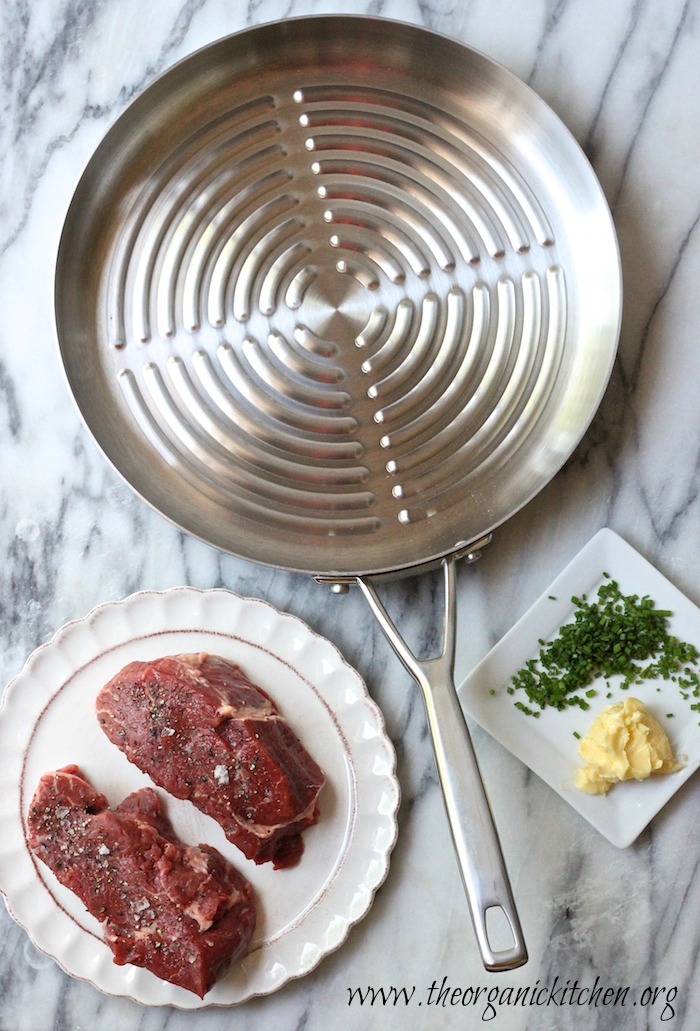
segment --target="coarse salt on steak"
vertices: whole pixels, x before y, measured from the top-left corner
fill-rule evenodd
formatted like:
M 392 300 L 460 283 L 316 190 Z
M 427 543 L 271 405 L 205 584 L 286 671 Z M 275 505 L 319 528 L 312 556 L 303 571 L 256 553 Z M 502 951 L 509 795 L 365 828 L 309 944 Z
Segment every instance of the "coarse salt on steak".
M 226 837 L 257 863 L 271 861 L 275 868 L 294 866 L 303 852 L 301 831 L 318 821 L 318 796 L 326 778 L 263 689 L 253 684 L 237 665 L 221 657 L 200 653 L 169 656 L 146 662 L 134 661 L 122 669 L 99 693 L 96 704 L 97 717 L 108 738 L 159 786 L 178 798 L 187 799 L 221 825 Z
M 153 788 L 142 788 L 111 810 L 105 797 L 94 789 L 78 766 L 71 765 L 42 776 L 28 812 L 29 846 L 65 886 L 71 889 L 103 927 L 104 937 L 118 965 L 130 963 L 151 970 L 156 976 L 203 996 L 236 960 L 247 953 L 257 918 L 251 885 L 218 851 L 208 845 L 188 846 L 179 841 Z

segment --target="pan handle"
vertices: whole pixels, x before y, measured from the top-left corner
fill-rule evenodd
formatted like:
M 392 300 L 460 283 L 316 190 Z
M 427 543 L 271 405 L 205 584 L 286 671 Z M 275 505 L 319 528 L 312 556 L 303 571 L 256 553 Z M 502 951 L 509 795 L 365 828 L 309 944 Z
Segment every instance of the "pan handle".
M 443 559 L 445 599 L 443 651 L 438 657 L 420 661 L 409 648 L 387 612 L 370 580 L 361 576 L 356 580 L 388 640 L 408 671 L 419 685 L 423 695 L 439 778 L 471 915 L 484 966 L 490 971 L 502 971 L 516 968 L 527 962 L 528 956 L 497 833 L 467 726 L 454 684 L 456 620 L 455 555 Z M 497 951 L 491 946 L 488 926 L 489 910 L 504 914 L 512 936 L 512 945 Z

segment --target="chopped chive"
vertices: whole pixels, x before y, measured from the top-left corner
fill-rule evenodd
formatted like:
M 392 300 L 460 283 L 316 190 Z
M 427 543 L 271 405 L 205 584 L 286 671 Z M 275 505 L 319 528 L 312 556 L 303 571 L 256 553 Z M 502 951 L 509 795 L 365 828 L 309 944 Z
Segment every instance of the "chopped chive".
M 682 642 L 670 633 L 668 627 L 669 610 L 656 608 L 650 596 L 623 595 L 617 582 L 604 572 L 605 582 L 600 586 L 595 601 L 588 602 L 585 594 L 571 599 L 575 608 L 572 621 L 563 626 L 556 637 L 546 644 L 541 639 L 538 657 L 527 661 L 524 666 L 512 679 L 507 689 L 510 695 L 522 689 L 531 705 L 515 702 L 516 706 L 531 716 L 548 706 L 561 710 L 572 705 L 585 709 L 589 707 L 585 699 L 594 697 L 597 691 L 589 686 L 599 677 L 606 680 L 607 698 L 612 696 L 607 678 L 621 674 L 621 691 L 653 679 L 670 679 L 676 682 L 684 697 L 700 698 L 700 653 L 694 645 Z M 700 701 L 690 708 L 700 712 Z

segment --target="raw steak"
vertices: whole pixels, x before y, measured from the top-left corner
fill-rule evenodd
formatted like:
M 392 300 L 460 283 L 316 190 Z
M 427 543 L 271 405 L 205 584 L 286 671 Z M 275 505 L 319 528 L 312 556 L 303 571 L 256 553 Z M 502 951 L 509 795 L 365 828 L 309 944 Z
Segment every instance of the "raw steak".
M 65 886 L 71 889 L 103 925 L 105 939 L 118 965 L 129 963 L 147 968 L 157 976 L 203 996 L 234 962 L 247 953 L 256 920 L 252 890 L 246 879 L 231 866 L 218 851 L 206 845 L 188 847 L 178 840 L 155 791 L 147 787 L 130 795 L 112 811 L 105 797 L 94 789 L 77 765 L 73 765 L 43 775 L 28 810 L 29 846 Z
M 271 860 L 275 868 L 295 865 L 304 849 L 300 831 L 318 821 L 318 795 L 326 778 L 265 692 L 252 683 L 238 666 L 220 657 L 203 653 L 163 657 L 149 662 L 131 662 L 101 690 L 96 703 L 97 716 L 107 736 L 153 781 L 176 797 L 188 800 L 221 824 L 227 838 L 258 864 Z

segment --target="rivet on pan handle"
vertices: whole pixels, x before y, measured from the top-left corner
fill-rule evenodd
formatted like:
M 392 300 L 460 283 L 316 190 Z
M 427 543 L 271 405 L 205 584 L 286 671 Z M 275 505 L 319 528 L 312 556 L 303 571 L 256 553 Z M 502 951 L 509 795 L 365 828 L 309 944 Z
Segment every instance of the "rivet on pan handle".
M 430 660 L 418 660 L 408 647 L 380 600 L 373 584 L 365 576 L 356 579 L 384 633 L 406 668 L 422 689 L 438 773 L 467 898 L 483 962 L 487 970 L 500 971 L 516 968 L 527 962 L 528 957 L 497 833 L 467 727 L 454 685 L 455 634 L 456 629 L 455 556 L 443 559 L 445 594 L 444 632 L 443 652 Z M 513 944 L 507 949 L 497 951 L 491 946 L 487 924 L 487 914 L 494 909 L 504 914 L 512 933 Z

